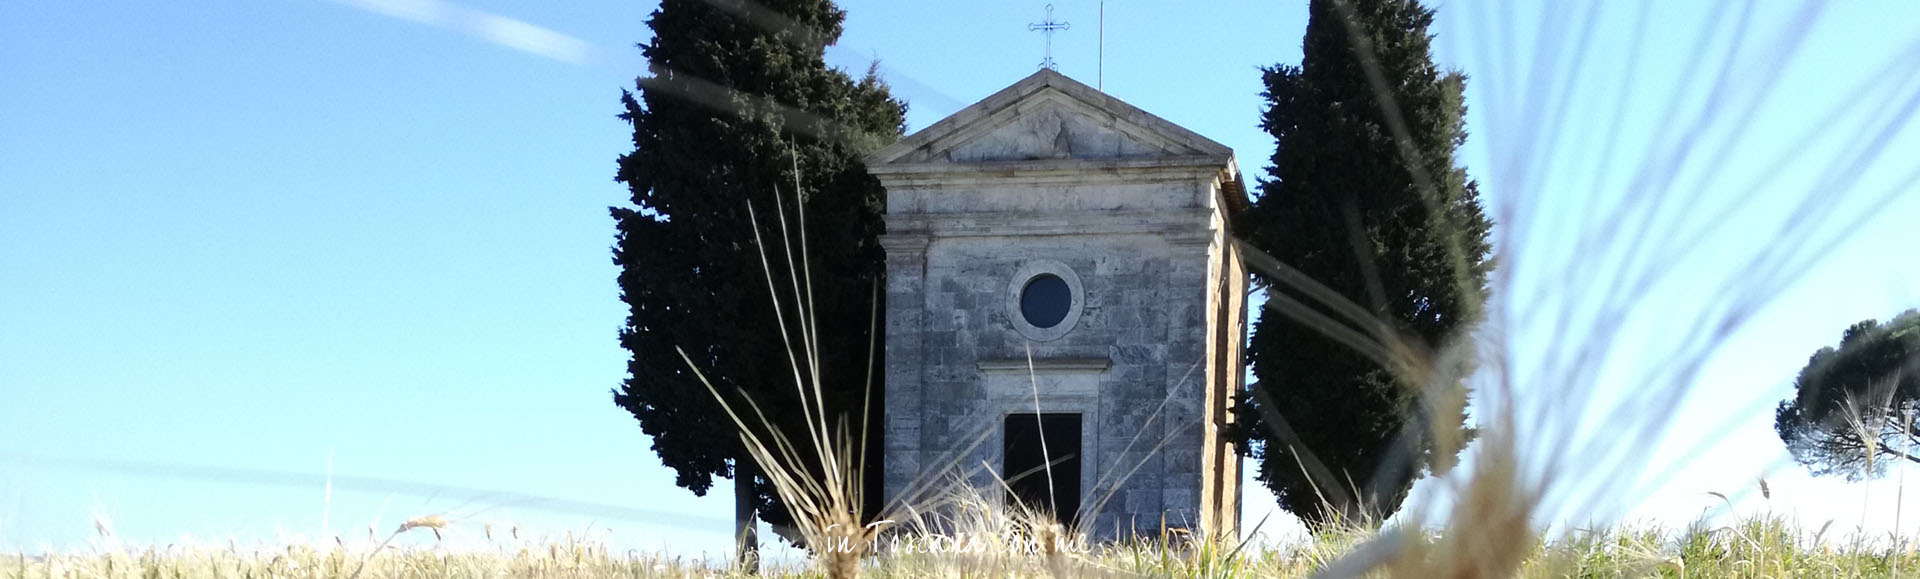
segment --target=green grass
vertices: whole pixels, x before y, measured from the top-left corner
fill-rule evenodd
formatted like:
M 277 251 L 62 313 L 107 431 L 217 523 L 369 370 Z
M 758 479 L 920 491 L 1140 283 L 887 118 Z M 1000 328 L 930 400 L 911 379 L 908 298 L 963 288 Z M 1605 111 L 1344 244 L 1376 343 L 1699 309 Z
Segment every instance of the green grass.
M 363 548 L 293 546 L 260 552 L 217 547 L 126 550 L 35 556 L 16 554 L 0 561 L 0 579 L 352 579 L 365 560 L 360 578 L 666 578 L 738 576 L 716 562 L 669 555 L 613 551 L 593 541 L 566 540 L 524 547 L 495 542 L 490 550 L 457 551 L 427 547 L 387 548 L 372 556 Z M 1759 517 L 1722 527 L 1697 526 L 1683 530 L 1630 528 L 1572 532 L 1552 541 L 1535 540 L 1515 576 L 1599 578 L 1654 577 L 1723 578 L 1802 577 L 1891 577 L 1920 575 L 1920 555 L 1912 542 L 1899 537 L 1834 538 L 1824 529 L 1804 529 L 1778 518 Z M 1246 547 L 1176 541 L 1145 541 L 1103 546 L 1083 555 L 889 553 L 864 560 L 861 574 L 871 577 L 1304 577 L 1357 546 L 1366 533 L 1332 533 L 1291 544 Z M 775 577 L 819 577 L 825 574 L 816 564 L 769 564 L 762 572 Z M 1443 544 L 1438 533 L 1407 538 L 1428 545 Z M 1433 552 L 1408 548 L 1407 553 Z

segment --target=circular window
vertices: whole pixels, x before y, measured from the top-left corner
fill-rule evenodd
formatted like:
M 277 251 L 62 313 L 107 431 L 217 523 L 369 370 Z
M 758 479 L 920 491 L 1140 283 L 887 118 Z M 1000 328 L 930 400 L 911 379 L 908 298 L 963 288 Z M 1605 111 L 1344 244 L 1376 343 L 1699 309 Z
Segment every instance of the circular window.
M 1066 281 L 1057 275 L 1046 273 L 1032 278 L 1026 284 L 1021 293 L 1020 306 L 1023 318 L 1034 327 L 1043 329 L 1056 327 L 1065 319 L 1071 305 L 1071 290 Z
M 1043 342 L 1059 339 L 1072 332 L 1081 315 L 1085 297 L 1081 280 L 1074 271 L 1065 264 L 1055 260 L 1039 259 L 1022 263 L 1008 281 L 1005 303 L 1007 318 L 1014 330 L 1028 339 Z

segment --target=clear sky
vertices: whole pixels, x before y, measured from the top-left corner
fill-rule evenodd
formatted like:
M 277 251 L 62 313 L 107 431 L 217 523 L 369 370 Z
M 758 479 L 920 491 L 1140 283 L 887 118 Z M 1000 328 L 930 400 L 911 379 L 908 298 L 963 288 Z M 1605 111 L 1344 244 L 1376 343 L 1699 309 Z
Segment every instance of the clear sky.
M 105 520 L 124 543 L 274 543 L 389 530 L 407 516 L 448 513 L 462 541 L 515 523 L 538 535 L 593 534 L 621 545 L 696 555 L 726 548 L 729 488 L 700 499 L 674 486 L 630 416 L 610 403 L 625 366 L 607 206 L 626 202 L 613 160 L 631 147 L 617 97 L 644 68 L 633 45 L 648 38 L 649 3 L 382 0 L 112 4 L 0 0 L 0 436 L 0 550 L 83 547 Z M 1735 495 L 1741 512 L 1786 511 L 1812 521 L 1895 529 L 1889 498 L 1903 475 L 1871 485 L 1812 480 L 1792 469 L 1771 429 L 1771 411 L 1808 355 L 1852 323 L 1920 305 L 1920 191 L 1903 179 L 1920 161 L 1920 132 L 1910 126 L 1920 7 L 1900 0 L 1835 3 L 1813 19 L 1795 2 L 1756 1 L 1745 41 L 1731 41 L 1740 6 L 1654 13 L 1485 2 L 1447 2 L 1435 30 L 1441 63 L 1470 74 L 1471 138 L 1461 157 L 1495 206 L 1526 210 L 1500 214 L 1503 257 L 1516 275 L 1498 296 L 1523 413 L 1590 390 L 1594 400 L 1551 415 L 1592 446 L 1558 446 L 1560 488 L 1615 482 L 1552 516 L 1556 525 L 1612 515 L 1680 524 L 1720 504 L 1708 491 Z M 1099 3 L 1056 1 L 1055 16 L 1073 25 L 1053 40 L 1061 72 L 1234 148 L 1250 180 L 1260 176 L 1274 144 L 1259 128 L 1259 65 L 1298 61 L 1305 2 L 1107 3 L 1103 75 L 1099 70 Z M 916 130 L 1031 73 L 1040 59 L 1042 2 L 846 2 L 846 33 L 828 61 L 857 72 L 877 57 Z M 1602 341 L 1590 326 L 1557 326 L 1525 313 L 1611 295 L 1577 272 L 1615 272 L 1582 238 L 1618 247 L 1637 238 L 1676 275 L 1637 294 L 1612 356 L 1571 385 L 1539 359 Z M 1702 309 L 1746 281 L 1776 292 L 1688 375 L 1650 373 Z M 1643 233 L 1604 222 L 1590 203 L 1701 203 Z M 1809 247 L 1805 267 L 1773 280 L 1728 268 L 1773 247 Z M 1773 230 L 1806 198 L 1837 201 L 1820 229 L 1779 242 Z M 1648 383 L 1686 397 L 1652 406 L 1628 395 Z M 1248 493 L 1248 520 L 1270 511 L 1270 495 Z M 1637 438 L 1593 426 L 1668 425 Z M 1750 492 L 1761 475 L 1774 482 L 1770 504 Z M 1556 43 L 1583 38 L 1587 52 L 1555 52 Z M 1729 49 L 1735 55 L 1724 82 L 1713 82 Z

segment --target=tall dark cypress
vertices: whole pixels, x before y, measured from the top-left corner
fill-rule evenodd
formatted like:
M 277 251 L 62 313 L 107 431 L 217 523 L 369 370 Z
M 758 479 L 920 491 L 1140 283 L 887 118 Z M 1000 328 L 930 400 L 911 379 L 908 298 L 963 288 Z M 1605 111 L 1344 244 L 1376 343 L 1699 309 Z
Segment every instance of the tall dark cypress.
M 632 125 L 634 150 L 620 157 L 616 180 L 629 186 L 632 205 L 610 208 L 618 229 L 613 250 L 622 298 L 631 309 L 619 341 L 631 354 L 626 381 L 614 392 L 614 401 L 637 419 L 663 464 L 676 471 L 676 484 L 703 495 L 717 476 L 753 478 L 760 471 L 745 452 L 734 424 L 677 352 L 683 351 L 737 409 L 747 409 L 747 395 L 790 440 L 808 440 L 774 300 L 781 300 L 788 333 L 800 332 L 786 247 L 800 260 L 799 215 L 803 209 L 813 312 L 819 339 L 818 360 L 829 411 L 857 439 L 864 435 L 860 413 L 872 375 L 873 408 L 880 408 L 881 387 L 869 345 L 881 339 L 872 314 L 885 267 L 877 237 L 883 230 L 884 191 L 859 161 L 863 154 L 900 138 L 906 108 L 870 70 L 860 79 L 825 65 L 822 52 L 840 36 L 844 13 L 827 0 L 664 0 L 648 21 L 655 38 L 641 47 L 651 73 L 636 80 L 638 94 L 623 90 L 623 119 Z M 754 512 L 777 527 L 791 523 L 772 489 L 762 481 L 738 496 L 744 514 Z M 751 203 L 774 269 L 771 292 L 748 212 Z M 879 477 L 877 454 L 870 454 L 869 479 Z M 779 220 L 784 211 L 791 234 L 783 241 Z M 793 352 L 807 370 L 813 369 L 804 352 Z M 876 428 L 868 448 L 880 449 Z
M 1476 185 L 1454 161 L 1454 151 L 1464 140 L 1464 76 L 1435 68 L 1429 45 L 1433 12 L 1412 0 L 1312 0 L 1301 65 L 1265 68 L 1267 108 L 1261 125 L 1277 140 L 1277 149 L 1240 234 L 1253 245 L 1325 285 L 1387 324 L 1391 331 L 1430 352 L 1480 319 L 1490 264 L 1487 236 L 1491 225 L 1480 204 Z M 1248 351 L 1259 392 L 1240 401 L 1241 433 L 1260 462 L 1258 476 L 1279 498 L 1281 506 L 1316 527 L 1344 516 L 1382 518 L 1398 510 L 1414 480 L 1435 464 L 1432 421 L 1444 428 L 1466 428 L 1464 413 L 1436 416 L 1418 401 L 1419 386 L 1312 327 L 1269 310 L 1254 326 Z M 1403 121 L 1413 154 L 1403 151 L 1383 106 L 1386 95 Z M 1329 468 L 1335 481 L 1314 480 L 1301 470 L 1306 452 Z M 1383 95 L 1369 80 L 1359 47 L 1372 51 L 1386 89 Z M 1281 440 L 1263 416 L 1282 416 L 1298 440 Z M 1277 283 L 1269 292 L 1288 293 L 1296 290 Z

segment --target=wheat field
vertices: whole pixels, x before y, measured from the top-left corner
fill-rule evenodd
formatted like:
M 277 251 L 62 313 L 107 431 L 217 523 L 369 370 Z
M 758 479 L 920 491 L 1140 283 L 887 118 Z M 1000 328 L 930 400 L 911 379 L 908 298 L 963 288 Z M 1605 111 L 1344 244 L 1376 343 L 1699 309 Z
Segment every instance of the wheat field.
M 150 547 L 138 549 L 95 548 L 87 552 L 33 556 L 17 553 L 0 561 L 0 579 L 303 579 L 412 578 L 670 578 L 746 576 L 720 563 L 664 553 L 618 552 L 591 540 L 522 541 L 497 535 L 481 548 L 448 548 L 436 542 L 407 548 L 292 545 L 277 549 L 251 550 L 235 547 Z M 1682 577 L 1705 578 L 1818 577 L 1898 577 L 1920 565 L 1920 553 L 1903 537 L 1839 537 L 1829 528 L 1804 528 L 1781 517 L 1755 516 L 1727 526 L 1667 530 L 1629 526 L 1570 532 L 1560 539 L 1523 544 L 1525 555 L 1516 577 Z M 862 562 L 861 571 L 868 577 L 1310 577 L 1353 549 L 1368 532 L 1326 533 L 1296 543 L 1254 546 L 1226 545 L 1160 537 L 1097 547 L 1086 553 L 1026 553 L 992 549 L 979 553 L 910 553 L 885 551 Z M 804 561 L 765 564 L 761 577 L 819 577 L 826 572 L 818 566 Z M 1427 545 L 1443 544 L 1448 537 L 1430 535 L 1407 538 Z M 424 533 L 432 529 L 421 525 L 398 533 Z

